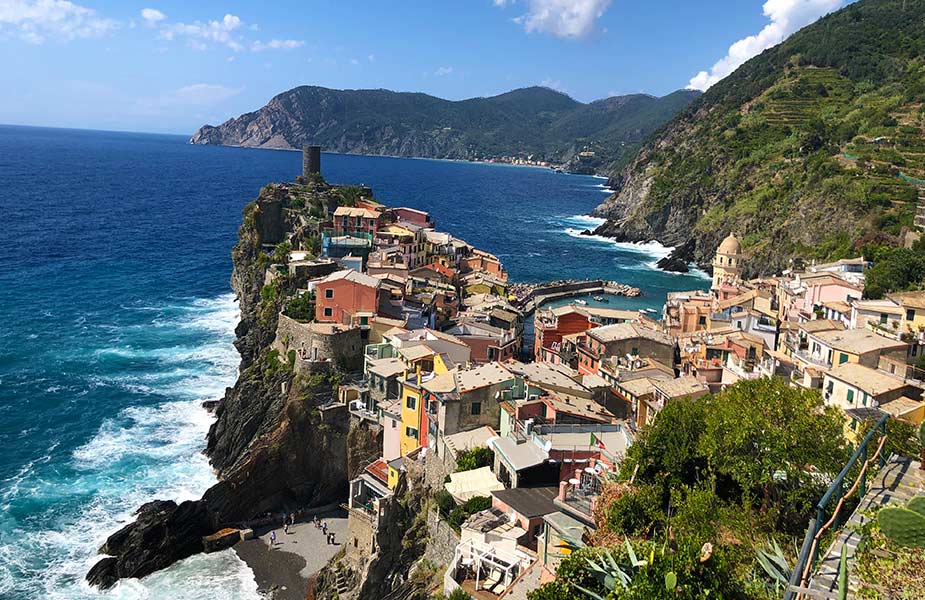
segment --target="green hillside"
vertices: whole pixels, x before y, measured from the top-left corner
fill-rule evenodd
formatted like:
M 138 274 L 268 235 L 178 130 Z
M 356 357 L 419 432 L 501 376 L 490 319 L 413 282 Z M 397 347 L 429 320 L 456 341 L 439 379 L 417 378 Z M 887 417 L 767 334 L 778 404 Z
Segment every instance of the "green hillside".
M 720 240 L 732 230 L 742 239 L 752 274 L 785 268 L 790 257 L 833 259 L 858 253 L 869 242 L 900 244 L 900 234 L 912 225 L 918 189 L 910 181 L 925 178 L 925 0 L 861 0 L 808 26 L 783 43 L 754 58 L 713 87 L 655 135 L 617 180 L 622 190 L 597 210 L 610 219 L 601 232 L 625 239 L 658 239 L 676 246 L 692 240 L 691 258 L 706 265 Z
M 419 93 L 401 93 L 384 90 L 335 90 L 313 86 L 301 86 L 277 95 L 265 107 L 216 126 L 205 125 L 190 139 L 194 143 L 290 148 L 313 142 L 331 151 L 454 159 L 528 158 L 568 165 L 572 171 L 611 173 L 625 165 L 635 154 L 645 139 L 700 94 L 682 90 L 661 98 L 641 94 L 614 97 L 584 105 L 563 93 L 541 87 L 523 88 L 492 97 L 450 101 Z

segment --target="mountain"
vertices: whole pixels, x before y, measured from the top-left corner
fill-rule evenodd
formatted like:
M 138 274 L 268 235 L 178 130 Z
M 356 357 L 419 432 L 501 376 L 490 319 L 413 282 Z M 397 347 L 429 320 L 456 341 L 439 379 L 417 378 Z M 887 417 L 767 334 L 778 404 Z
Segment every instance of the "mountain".
M 899 245 L 904 232 L 912 226 L 917 192 L 915 180 L 925 180 L 925 146 L 923 110 L 925 90 L 925 0 L 861 0 L 823 18 L 747 62 L 692 103 L 644 144 L 637 156 L 612 180 L 617 191 L 593 213 L 609 220 L 596 231 L 623 241 L 657 240 L 678 248 L 683 257 L 707 266 L 720 240 L 733 231 L 743 243 L 748 275 L 785 269 L 790 257 L 833 259 L 855 254 L 869 243 Z
M 531 158 L 569 166 L 571 170 L 586 172 L 613 172 L 633 156 L 645 138 L 697 97 L 700 92 L 678 91 L 661 98 L 640 94 L 614 97 L 585 104 L 545 87 L 523 88 L 492 97 L 450 101 L 420 93 L 408 93 L 383 90 L 336 90 L 313 86 L 300 86 L 275 96 L 265 107 L 216 126 L 205 125 L 191 137 L 190 143 L 276 148 L 296 148 L 306 143 L 320 144 L 326 150 L 339 152 L 473 160 L 506 157 Z

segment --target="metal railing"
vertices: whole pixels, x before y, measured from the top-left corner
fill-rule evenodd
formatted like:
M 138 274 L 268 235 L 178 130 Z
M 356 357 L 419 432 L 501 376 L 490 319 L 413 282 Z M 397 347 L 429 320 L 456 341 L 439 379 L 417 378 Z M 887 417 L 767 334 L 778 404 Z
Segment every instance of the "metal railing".
M 857 491 L 859 498 L 863 498 L 867 491 L 867 480 L 870 464 L 877 459 L 881 468 L 886 462 L 883 450 L 887 436 L 886 425 L 889 415 L 883 415 L 865 436 L 847 463 L 840 472 L 817 504 L 817 513 L 814 519 L 810 521 L 796 564 L 793 569 L 788 588 L 784 595 L 784 600 L 799 600 L 805 597 L 804 591 L 807 587 L 817 564 L 820 543 L 824 535 L 833 525 L 837 528 L 841 526 L 845 501 Z M 853 467 L 861 461 L 861 469 L 847 492 L 844 488 L 845 479 Z M 868 448 L 875 435 L 878 435 L 875 450 L 872 456 L 868 456 Z M 826 511 L 834 496 L 836 504 L 831 516 L 826 520 Z

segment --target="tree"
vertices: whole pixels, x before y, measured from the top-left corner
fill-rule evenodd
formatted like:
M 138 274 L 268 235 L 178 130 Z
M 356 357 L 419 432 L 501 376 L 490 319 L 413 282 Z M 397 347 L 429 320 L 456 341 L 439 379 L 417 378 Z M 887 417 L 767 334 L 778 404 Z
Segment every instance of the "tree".
M 763 512 L 770 508 L 776 492 L 789 487 L 814 487 L 811 470 L 824 473 L 837 473 L 848 459 L 843 433 L 844 421 L 839 409 L 825 406 L 818 391 L 793 388 L 778 378 L 765 378 L 752 381 L 740 381 L 709 400 L 704 432 L 700 439 L 699 449 L 713 472 L 730 477 L 745 493 L 761 493 Z

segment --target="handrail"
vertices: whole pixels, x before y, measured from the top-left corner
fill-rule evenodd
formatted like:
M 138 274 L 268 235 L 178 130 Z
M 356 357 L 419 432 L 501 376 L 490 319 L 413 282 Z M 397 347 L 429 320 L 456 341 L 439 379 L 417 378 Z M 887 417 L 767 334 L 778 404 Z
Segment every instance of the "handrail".
M 865 494 L 868 468 L 873 460 L 878 459 L 881 467 L 886 463 L 883 451 L 887 435 L 885 426 L 890 415 L 883 415 L 865 436 L 849 460 L 833 481 L 817 504 L 817 514 L 810 522 L 796 564 L 793 569 L 787 590 L 783 596 L 784 600 L 798 600 L 803 597 L 802 589 L 806 588 L 817 561 L 818 547 L 822 537 L 832 525 L 839 522 L 845 499 L 859 488 L 861 497 Z M 863 460 L 861 471 L 846 493 L 843 488 L 845 478 L 859 460 Z M 825 511 L 832 498 L 837 492 L 838 496 L 836 507 L 831 517 L 825 521 Z M 876 450 L 873 456 L 868 457 L 868 446 L 874 435 L 880 433 Z

